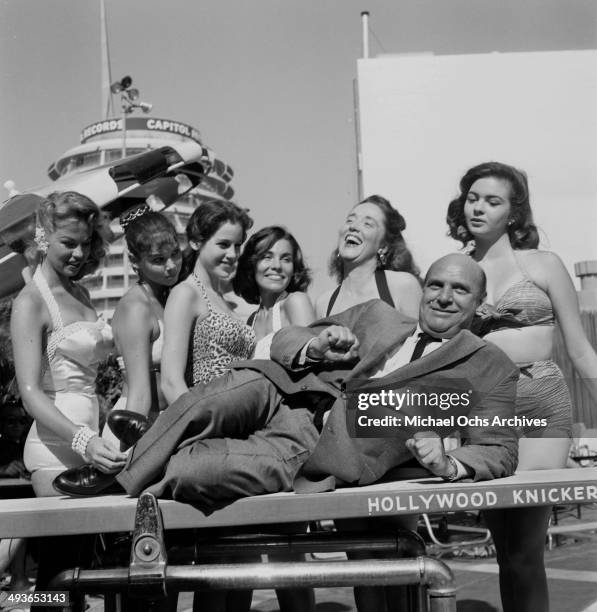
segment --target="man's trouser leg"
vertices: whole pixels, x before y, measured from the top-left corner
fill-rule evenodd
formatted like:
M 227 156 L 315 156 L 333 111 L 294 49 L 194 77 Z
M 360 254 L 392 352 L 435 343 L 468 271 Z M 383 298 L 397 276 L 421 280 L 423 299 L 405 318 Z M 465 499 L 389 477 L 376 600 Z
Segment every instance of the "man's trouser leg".
M 208 384 L 195 386 L 162 412 L 149 430 L 132 449 L 127 466 L 116 478 L 129 494 L 136 495 L 148 485 L 162 477 L 168 460 L 180 447 L 192 445 L 195 441 L 210 438 L 245 438 L 264 427 L 279 405 L 281 397 L 275 386 L 260 373 L 248 370 L 234 370 Z
M 230 438 L 200 439 L 179 449 L 169 460 L 164 477 L 157 483 L 149 487 L 148 491 L 160 496 L 169 491 L 174 499 L 191 502 L 204 512 L 208 513 L 241 497 L 292 490 L 295 476 L 312 451 L 320 436 L 313 424 L 311 414 L 306 408 L 292 409 L 282 402 L 266 424 L 245 439 Z

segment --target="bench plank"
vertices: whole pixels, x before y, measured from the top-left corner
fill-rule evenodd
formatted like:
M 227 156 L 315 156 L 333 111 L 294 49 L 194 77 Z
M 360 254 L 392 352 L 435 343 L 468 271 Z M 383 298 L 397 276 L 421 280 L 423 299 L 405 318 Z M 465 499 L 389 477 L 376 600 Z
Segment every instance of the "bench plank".
M 504 507 L 516 507 L 574 503 L 597 503 L 597 468 L 572 468 L 568 469 L 521 472 L 511 477 L 476 483 L 466 482 L 446 483 L 436 477 L 375 484 L 365 487 L 339 489 L 332 492 L 310 494 L 280 493 L 241 499 L 207 516 L 189 504 L 166 500 L 159 500 L 165 529 L 182 528 L 208 528 L 319 520 L 326 519 L 428 513 Z M 133 528 L 137 499 L 123 494 L 88 498 L 53 497 L 29 499 L 0 500 L 0 537 L 25 537 L 106 532 L 129 531 Z

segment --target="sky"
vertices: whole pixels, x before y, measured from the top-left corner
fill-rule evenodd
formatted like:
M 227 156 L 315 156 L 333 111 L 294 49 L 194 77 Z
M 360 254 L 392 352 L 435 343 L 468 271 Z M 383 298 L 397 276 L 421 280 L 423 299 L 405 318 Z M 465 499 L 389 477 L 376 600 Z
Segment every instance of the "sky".
M 326 260 L 335 243 L 337 230 L 349 208 L 358 201 L 353 83 L 361 50 L 361 10 L 370 11 L 370 54 L 436 52 L 441 54 L 597 48 L 597 3 L 593 0 L 250 0 L 168 0 L 106 0 L 113 80 L 130 74 L 143 99 L 153 104 L 153 116 L 185 121 L 199 129 L 206 145 L 234 168 L 235 201 L 251 210 L 257 228 L 270 223 L 283 223 L 296 235 L 315 274 L 314 296 L 332 284 L 326 273 Z M 11 178 L 21 190 L 47 183 L 46 168 L 64 151 L 78 144 L 81 127 L 101 119 L 100 0 L 0 0 L 0 185 Z

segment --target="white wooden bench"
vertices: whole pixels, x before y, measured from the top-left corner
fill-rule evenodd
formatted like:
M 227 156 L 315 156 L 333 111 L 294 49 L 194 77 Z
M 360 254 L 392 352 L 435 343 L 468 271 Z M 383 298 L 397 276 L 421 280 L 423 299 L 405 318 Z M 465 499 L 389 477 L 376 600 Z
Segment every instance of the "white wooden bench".
M 159 512 L 152 508 L 155 500 L 149 494 L 137 499 L 122 495 L 81 498 L 62 497 L 0 500 L 0 537 L 25 537 L 134 531 L 130 566 L 108 570 L 76 570 L 62 574 L 57 582 L 62 588 L 101 591 L 143 590 L 162 593 L 166 585 L 175 590 L 290 587 L 299 585 L 322 586 L 416 584 L 426 586 L 428 602 L 418 601 L 416 609 L 437 612 L 455 612 L 455 585 L 452 573 L 444 563 L 418 554 L 412 558 L 389 560 L 308 562 L 287 563 L 175 566 L 167 566 L 160 522 L 165 529 L 195 529 L 226 528 L 335 519 L 473 510 L 492 508 L 597 502 L 597 467 L 523 472 L 507 478 L 475 483 L 446 483 L 436 478 L 391 482 L 314 494 L 281 493 L 241 499 L 207 516 L 190 505 L 168 500 L 159 500 Z M 305 551 L 318 549 L 317 537 L 296 536 L 293 550 Z M 374 547 L 388 549 L 397 544 L 380 540 Z M 350 542 L 342 541 L 332 545 L 350 547 Z M 237 546 L 247 547 L 242 541 Z

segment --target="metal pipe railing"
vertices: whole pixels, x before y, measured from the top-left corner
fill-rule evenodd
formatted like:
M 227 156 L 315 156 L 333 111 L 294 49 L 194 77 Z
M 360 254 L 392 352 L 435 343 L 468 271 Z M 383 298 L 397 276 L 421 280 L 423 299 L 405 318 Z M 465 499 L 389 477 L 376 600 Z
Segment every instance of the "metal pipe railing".
M 427 588 L 430 612 L 456 612 L 455 583 L 451 570 L 441 561 L 425 557 L 410 559 L 309 562 L 290 562 L 177 566 L 166 566 L 165 571 L 165 584 L 168 592 L 177 591 L 292 588 L 309 586 L 316 587 L 388 586 L 395 585 L 421 585 Z M 129 568 L 117 568 L 100 570 L 69 570 L 61 573 L 53 580 L 52 588 L 74 592 L 125 592 L 129 586 Z M 137 583 L 136 587 L 142 592 L 144 585 Z
M 352 532 L 314 532 L 302 534 L 276 535 L 261 535 L 199 540 L 192 546 L 178 547 L 169 550 L 168 555 L 172 563 L 182 558 L 186 564 L 192 558 L 212 557 L 231 557 L 236 558 L 267 554 L 290 553 L 305 554 L 317 552 L 383 552 L 401 557 L 416 557 L 425 555 L 425 545 L 421 537 L 413 531 L 397 529 L 392 531 Z

